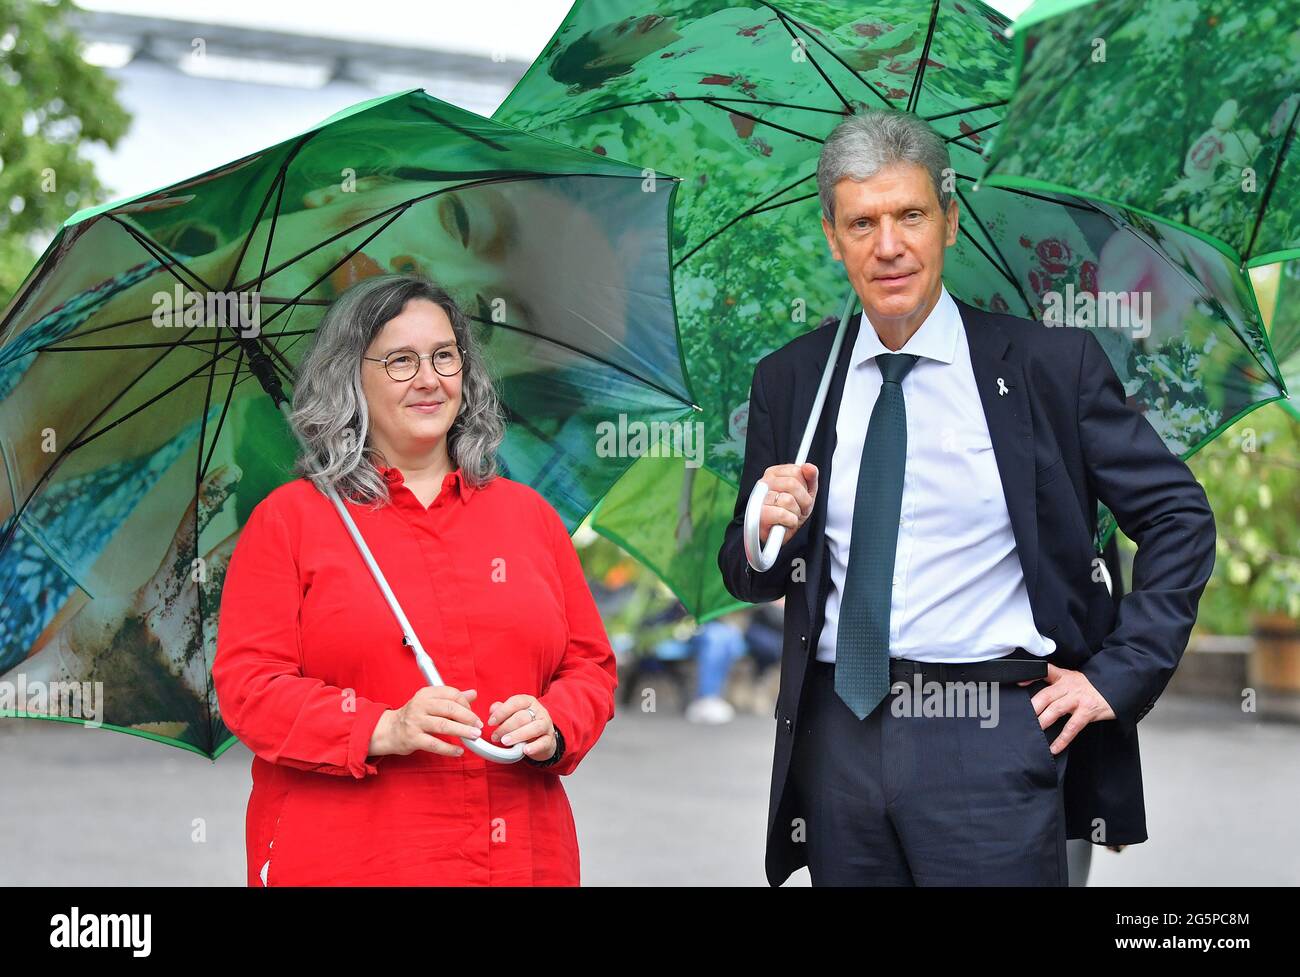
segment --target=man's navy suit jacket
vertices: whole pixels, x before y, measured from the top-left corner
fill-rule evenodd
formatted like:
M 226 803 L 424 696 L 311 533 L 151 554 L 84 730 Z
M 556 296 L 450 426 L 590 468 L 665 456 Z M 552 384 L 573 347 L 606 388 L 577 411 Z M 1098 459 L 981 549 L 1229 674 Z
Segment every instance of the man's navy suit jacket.
M 957 300 L 1036 626 L 1057 644 L 1049 662 L 1083 672 L 1114 710 L 1117 719 L 1091 723 L 1071 742 L 1064 786 L 1068 836 L 1110 845 L 1139 843 L 1147 838 L 1136 724 L 1151 709 L 1182 657 L 1215 556 L 1215 523 L 1205 493 L 1186 465 L 1167 448 L 1145 417 L 1126 403 L 1123 388 L 1096 337 L 1088 329 L 1054 326 L 986 311 Z M 786 596 L 782 667 L 768 821 L 766 871 L 770 884 L 778 885 L 806 861 L 804 846 L 791 839 L 796 811 L 786 784 L 807 665 L 819 641 L 830 574 L 825 541 L 827 493 L 845 377 L 861 316 L 850 321 L 809 458 L 820 474 L 814 514 L 784 545 L 772 569 L 758 574 L 745 561 L 742 524 L 749 492 L 769 466 L 793 462 L 838 325 L 832 320 L 759 360 L 751 387 L 745 459 L 734 515 L 718 555 L 727 590 L 739 599 L 756 603 Z M 1097 500 L 1108 506 L 1126 535 L 1137 544 L 1131 592 L 1113 602 L 1102 575 L 1094 569 Z M 942 428 L 942 418 L 916 417 L 911 429 Z

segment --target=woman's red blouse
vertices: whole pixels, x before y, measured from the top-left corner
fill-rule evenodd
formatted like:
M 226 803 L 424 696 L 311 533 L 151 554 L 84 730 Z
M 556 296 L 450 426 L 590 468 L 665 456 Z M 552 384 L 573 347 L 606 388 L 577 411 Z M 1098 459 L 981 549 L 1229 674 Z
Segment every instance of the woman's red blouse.
M 223 721 L 254 754 L 247 826 L 248 884 L 578 884 L 579 856 L 573 817 L 559 775 L 572 773 L 614 714 L 615 658 L 572 543 L 557 512 L 532 488 L 499 476 L 476 490 L 456 471 L 446 475 L 438 498 L 426 510 L 395 468 L 381 468 L 393 502 L 376 511 L 345 503 L 445 684 L 479 693 L 471 708 L 486 724 L 490 705 L 519 693 L 537 695 L 565 739 L 564 755 L 554 767 L 493 764 L 468 751 L 456 758 L 419 750 L 408 756 L 367 756 L 370 738 L 383 711 L 400 708 L 426 683 L 396 621 L 333 504 L 306 478 L 278 487 L 254 508 L 238 539 L 224 582 L 213 678 Z

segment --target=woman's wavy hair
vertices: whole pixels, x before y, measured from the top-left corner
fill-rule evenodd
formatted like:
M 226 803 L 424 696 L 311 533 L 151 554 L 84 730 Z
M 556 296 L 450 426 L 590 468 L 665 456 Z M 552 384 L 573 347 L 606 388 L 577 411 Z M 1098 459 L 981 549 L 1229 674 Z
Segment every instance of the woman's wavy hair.
M 376 464 L 388 464 L 381 451 L 370 444 L 369 412 L 361 381 L 362 357 L 383 326 L 402 312 L 409 300 L 422 298 L 434 302 L 446 312 L 463 355 L 461 408 L 447 435 L 449 457 L 472 486 L 481 487 L 497 475 L 497 452 L 505 434 L 504 418 L 495 387 L 475 345 L 468 318 L 448 292 L 428 279 L 415 274 L 387 274 L 366 278 L 343 291 L 328 308 L 298 369 L 292 399 L 290 421 L 303 447 L 294 465 L 295 474 L 329 484 L 343 498 L 374 509 L 391 502 L 387 484 Z

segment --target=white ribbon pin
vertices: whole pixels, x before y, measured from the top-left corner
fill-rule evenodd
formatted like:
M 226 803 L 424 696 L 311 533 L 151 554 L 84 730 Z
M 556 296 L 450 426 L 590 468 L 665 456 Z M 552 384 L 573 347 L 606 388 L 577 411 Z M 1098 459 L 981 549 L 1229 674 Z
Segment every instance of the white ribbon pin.
M 998 390 L 999 395 L 1006 395 L 1009 391 L 1002 377 L 997 378 Z

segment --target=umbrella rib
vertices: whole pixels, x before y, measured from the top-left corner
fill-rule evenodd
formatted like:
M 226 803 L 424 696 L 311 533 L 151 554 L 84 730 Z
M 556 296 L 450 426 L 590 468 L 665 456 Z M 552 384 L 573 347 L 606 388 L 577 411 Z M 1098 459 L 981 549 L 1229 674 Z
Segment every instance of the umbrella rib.
M 804 24 L 792 18 L 788 18 L 771 3 L 761 0 L 762 4 L 772 10 L 783 19 L 787 19 L 806 33 L 811 39 L 869 90 L 874 94 L 888 107 L 894 107 L 892 101 L 854 68 L 846 62 L 836 52 L 832 50 Z
M 813 192 L 787 200 L 764 206 L 759 206 L 751 209 L 746 216 L 751 216 L 775 210 L 785 206 L 818 197 L 820 192 L 815 191 Z
M 154 312 L 108 323 L 77 332 L 77 337 L 92 335 L 99 332 L 128 325 L 137 324 L 152 320 Z M 46 346 L 37 346 L 33 350 L 41 350 L 53 348 Z
M 970 232 L 959 225 L 959 233 L 963 234 L 1001 275 L 1015 288 L 1023 300 L 1025 297 L 1014 277 L 1007 272 L 998 261 L 993 258 Z M 1026 306 L 1032 309 L 1026 299 Z
M 257 291 L 263 285 L 266 279 L 266 271 L 278 223 L 278 218 L 282 210 L 284 187 L 287 182 L 287 176 L 280 184 L 275 205 L 272 214 L 270 227 L 268 233 L 266 244 L 263 250 L 262 262 L 259 274 L 255 281 Z M 240 266 L 236 265 L 235 274 Z
M 111 423 L 83 437 L 80 436 L 65 449 L 64 455 L 85 446 L 141 412 L 211 368 L 209 360 L 205 357 L 204 363 L 196 367 L 169 386 Z M 121 397 L 120 393 L 95 419 L 101 417 Z M 122 391 L 123 395 L 142 378 L 143 374 Z M 231 340 L 232 347 L 238 345 L 236 341 Z
M 173 344 L 167 342 L 155 343 L 132 343 L 83 346 L 47 346 L 35 347 L 33 351 L 50 352 L 120 351 L 157 348 L 163 348 Z M 197 339 L 187 345 L 198 347 L 220 342 L 220 336 L 212 339 Z M 286 335 L 285 332 L 277 335 Z
M 193 277 L 206 292 L 215 291 L 205 280 L 163 246 L 123 221 L 116 214 L 108 214 L 109 219 L 121 226 L 152 257 L 161 263 L 186 289 L 198 290 L 173 270 L 174 265 Z
M 945 137 L 945 140 L 982 158 L 983 154 L 982 150 L 977 146 L 963 142 L 964 134 L 952 137 Z
M 914 112 L 919 100 L 923 79 L 924 71 L 936 27 L 940 3 L 939 0 L 933 0 L 926 38 L 917 66 L 916 73 L 907 105 L 907 112 Z
M 1027 197 L 1093 214 L 1098 214 L 1109 219 L 1109 215 L 1083 198 L 1058 199 L 1017 187 L 992 186 L 983 188 L 980 192 L 985 192 L 993 190 L 1010 194 Z M 957 174 L 957 178 L 974 183 L 976 178 L 961 174 Z
M 234 373 L 230 373 L 230 382 L 226 389 L 226 400 L 221 405 L 221 416 L 217 418 L 217 424 L 212 436 L 212 447 L 208 449 L 208 456 L 201 460 L 201 467 L 195 482 L 195 492 L 208 473 L 208 469 L 212 467 L 212 457 L 217 450 L 217 440 L 221 438 L 221 429 L 225 426 L 226 415 L 230 410 L 230 400 L 234 398 L 235 390 L 235 381 L 239 376 L 239 369 L 243 364 L 243 347 L 241 343 L 235 361 Z M 203 405 L 203 429 L 199 435 L 199 444 L 203 444 L 203 432 L 208 428 L 208 404 L 212 404 L 212 381 L 213 373 L 208 373 L 208 398 Z
M 1277 180 L 1282 170 L 1286 155 L 1294 139 L 1297 119 L 1300 114 L 1300 100 L 1298 100 L 1287 129 L 1287 134 L 1280 149 L 1276 163 L 1270 174 L 1269 180 L 1260 201 L 1250 237 L 1241 256 L 1241 266 L 1244 267 L 1254 247 L 1256 239 L 1263 221 L 1267 206 Z
M 215 381 L 217 361 L 220 358 L 215 344 L 208 365 L 208 376 L 200 418 L 200 429 L 196 454 L 195 495 L 197 500 L 202 480 L 208 470 L 220 434 L 221 424 L 229 407 L 230 398 L 233 393 L 233 383 L 227 387 L 227 395 L 207 458 L 203 457 L 203 446 L 206 442 L 207 416 L 211 401 L 211 396 Z M 232 379 L 238 375 L 243 360 L 243 344 L 235 341 L 239 351 L 234 369 L 230 375 Z M 196 526 L 196 549 L 197 547 L 197 524 Z
M 404 206 L 398 209 L 382 224 L 354 248 L 347 252 L 334 264 L 327 269 L 305 288 L 300 293 L 296 298 L 300 298 L 316 287 L 359 252 L 376 237 L 389 227 L 403 214 L 408 210 L 412 203 L 408 203 Z M 268 325 L 287 310 L 295 309 L 295 302 L 283 305 L 262 322 L 263 327 Z
M 786 186 L 780 188 L 761 200 L 748 210 L 737 215 L 721 227 L 708 236 L 672 265 L 674 270 L 690 258 L 701 249 L 740 220 L 750 215 L 785 193 L 802 183 L 815 177 L 814 173 L 805 176 Z M 792 200 L 783 203 L 792 203 L 796 201 Z M 801 196 L 800 200 L 808 198 Z
M 706 103 L 726 112 L 746 118 L 763 125 L 780 130 L 789 134 L 821 144 L 824 140 L 779 124 L 765 120 L 760 117 L 735 109 L 730 108 L 708 99 L 703 99 Z
M 984 234 L 988 241 L 990 246 L 997 256 L 997 262 L 991 262 L 1001 269 L 1004 275 L 1016 289 L 1027 309 L 1032 307 L 1021 286 L 1019 281 L 1011 271 L 1010 266 L 1001 250 L 974 208 L 969 206 L 966 196 L 959 187 L 955 187 L 956 192 L 972 218 Z M 978 242 L 967 232 L 968 238 L 979 248 Z
M 925 120 L 931 122 L 951 117 L 957 115 L 963 115 L 986 109 L 999 107 L 1008 105 L 1009 99 L 1001 99 L 989 102 L 961 108 L 931 116 L 923 116 Z
M 944 137 L 944 142 L 956 142 L 964 138 L 968 138 L 995 127 L 1001 124 L 1002 119 L 997 119 L 981 127 L 972 129 L 968 132 L 960 132 L 956 135 Z M 981 155 L 980 151 L 973 146 L 967 146 L 966 148 Z
M 450 129 L 463 136 L 480 143 L 490 149 L 497 152 L 509 152 L 508 146 L 492 139 L 480 132 L 476 132 L 454 122 L 448 120 L 435 113 L 430 107 L 424 105 L 412 104 L 411 109 L 430 118 L 440 125 Z
M 846 110 L 846 114 L 852 114 L 852 105 L 838 89 L 820 65 L 807 49 L 806 45 L 802 45 L 802 51 L 826 84 L 841 102 Z M 791 38 L 797 42 L 800 41 L 783 12 L 775 8 L 769 3 L 763 4 L 772 9 Z M 800 25 L 807 34 L 808 30 Z
M 21 517 L 42 486 L 50 477 L 72 450 L 93 439 L 78 440 L 74 439 L 58 453 L 24 500 L 11 516 L 9 526 L 0 542 L 0 553 L 4 550 L 16 532 Z M 82 429 L 76 437 L 78 438 L 100 419 L 156 366 L 177 348 L 187 344 L 184 332 L 181 337 L 158 357 L 109 401 Z M 139 411 L 132 412 L 93 435 L 97 437 Z
M 230 290 L 259 224 L 272 196 L 278 192 L 276 207 L 277 213 L 282 199 L 284 184 L 288 167 L 306 142 L 313 138 L 318 130 L 314 130 L 300 138 L 283 160 L 275 178 L 265 194 L 256 216 L 251 223 L 232 268 L 226 284 L 226 291 Z M 271 233 L 274 234 L 274 220 Z
M 293 369 L 278 342 L 282 337 L 289 336 L 299 337 L 314 333 L 316 329 L 292 330 L 288 328 L 294 313 L 300 305 L 313 305 L 329 306 L 329 302 L 325 300 L 303 300 L 299 303 L 288 300 L 276 300 L 292 307 L 283 328 L 276 332 L 272 338 L 277 341 L 263 344 L 264 350 L 268 353 L 273 367 L 279 365 L 279 375 L 292 385 L 293 379 Z M 266 336 L 265 329 L 258 336 Z M 297 343 L 296 342 L 288 344 L 290 348 Z
M 201 491 L 202 481 L 216 448 L 233 392 L 233 383 L 228 385 L 226 397 L 207 458 L 203 457 L 203 446 L 206 442 L 207 422 L 218 357 L 215 343 L 208 367 L 208 376 L 200 418 L 200 428 L 197 448 L 194 493 L 194 531 L 192 535 L 192 551 L 190 565 L 195 566 L 200 558 L 201 507 L 202 502 Z M 204 654 L 207 646 L 205 626 L 207 618 L 204 605 L 205 596 L 200 580 L 192 580 L 195 590 L 195 602 L 198 610 L 196 627 L 199 653 L 203 660 L 205 681 L 204 705 L 207 711 L 207 741 L 205 745 L 210 749 L 213 744 L 212 684 L 211 667 Z M 237 375 L 242 364 L 243 350 L 242 344 L 238 344 L 238 356 L 232 378 Z M 237 261 L 227 283 L 227 291 L 239 266 Z
M 286 379 L 292 379 L 292 366 L 276 342 L 264 344 L 264 348 L 272 362 L 273 367 L 277 361 L 281 365 L 280 375 Z M 314 329 L 308 330 L 289 331 L 287 327 L 298 307 L 299 303 L 290 303 L 291 310 L 285 322 L 285 328 L 276 333 L 274 338 L 277 340 L 286 335 L 295 335 L 299 336 L 310 333 L 315 333 Z
M 79 331 L 74 338 L 80 338 L 111 329 L 144 322 L 152 319 L 154 312 L 104 324 Z M 259 304 L 286 304 L 324 306 L 331 304 L 328 300 L 318 299 L 302 299 L 297 302 L 281 297 L 259 296 Z M 120 346 L 84 347 L 88 349 L 94 348 L 111 349 L 146 348 L 152 345 L 161 346 L 167 344 L 126 344 Z M 83 347 L 71 347 L 37 346 L 32 351 L 48 350 L 59 351 L 63 349 L 79 349 Z
M 815 192 L 769 205 L 758 204 L 736 216 L 702 241 L 673 265 L 675 269 L 717 238 L 727 230 L 742 220 L 760 213 L 770 212 L 774 210 L 818 196 L 819 194 Z
M 622 373 L 634 380 L 688 406 L 694 406 L 691 402 L 654 381 L 640 375 L 636 372 L 591 352 L 554 337 L 546 335 L 524 327 L 490 320 L 477 315 L 466 315 L 469 319 L 494 328 L 500 327 L 550 343 Z
M 284 171 L 283 166 L 277 174 L 263 199 L 258 212 L 251 222 L 247 233 L 244 238 L 239 251 L 232 265 L 230 274 L 226 282 L 225 291 L 230 291 L 236 276 L 258 227 L 272 195 L 276 193 L 277 189 L 282 189 L 284 177 Z

